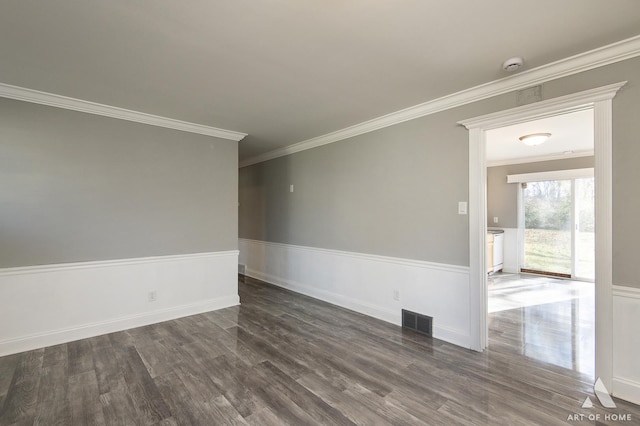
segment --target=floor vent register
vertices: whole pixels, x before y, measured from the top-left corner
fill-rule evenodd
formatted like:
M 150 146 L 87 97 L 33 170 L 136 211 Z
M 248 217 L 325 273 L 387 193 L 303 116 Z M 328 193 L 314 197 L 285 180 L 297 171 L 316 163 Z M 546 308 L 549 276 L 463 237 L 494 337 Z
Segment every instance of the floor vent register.
M 428 316 L 406 310 L 402 309 L 402 327 L 416 331 L 420 333 L 428 336 L 432 336 L 432 332 L 433 318 Z

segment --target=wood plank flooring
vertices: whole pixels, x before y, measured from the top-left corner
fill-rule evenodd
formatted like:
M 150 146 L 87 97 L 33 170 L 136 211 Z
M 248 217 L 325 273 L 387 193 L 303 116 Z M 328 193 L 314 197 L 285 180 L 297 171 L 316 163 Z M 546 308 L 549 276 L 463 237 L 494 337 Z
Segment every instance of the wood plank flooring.
M 490 345 L 492 349 L 508 350 L 541 361 L 583 373 L 595 381 L 595 283 L 556 279 L 551 277 L 520 274 L 507 274 L 499 273 L 489 278 L 489 311 Z
M 590 376 L 523 356 L 501 344 L 483 353 L 472 352 L 329 304 L 247 278 L 238 284 L 242 305 L 226 309 L 0 358 L 0 425 L 354 425 L 438 425 L 595 424 L 587 416 L 600 416 L 600 424 L 640 424 L 640 407 L 616 399 L 617 410 L 604 410 L 594 398 Z M 607 421 L 606 415 L 631 415 L 631 422 Z M 588 395 L 594 400 L 594 409 L 579 408 Z M 585 414 L 585 422 L 573 421 L 573 414 Z

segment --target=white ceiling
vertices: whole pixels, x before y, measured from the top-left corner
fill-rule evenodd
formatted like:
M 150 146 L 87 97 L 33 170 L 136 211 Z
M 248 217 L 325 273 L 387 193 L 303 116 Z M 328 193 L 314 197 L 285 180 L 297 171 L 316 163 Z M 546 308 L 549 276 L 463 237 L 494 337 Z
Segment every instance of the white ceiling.
M 268 1 L 242 0 L 156 0 L 150 1 L 23 0 L 0 2 L 0 82 L 249 134 L 240 144 L 240 158 L 244 159 L 337 130 L 505 76 L 500 64 L 510 56 L 523 55 L 528 69 L 637 35 L 640 28 L 640 0 L 400 0 L 280 0 Z
M 487 131 L 486 136 L 487 145 L 486 156 L 488 166 L 565 158 L 589 155 L 593 155 L 594 145 L 594 127 L 593 110 L 586 110 L 523 123 Z M 541 145 L 533 146 L 527 146 L 520 141 L 519 137 L 534 133 L 551 133 L 549 139 Z

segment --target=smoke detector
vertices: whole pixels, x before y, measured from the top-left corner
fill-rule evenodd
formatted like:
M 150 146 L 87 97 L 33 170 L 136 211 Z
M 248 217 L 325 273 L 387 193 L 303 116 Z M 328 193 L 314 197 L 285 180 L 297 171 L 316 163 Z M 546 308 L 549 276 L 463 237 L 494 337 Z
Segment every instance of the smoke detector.
M 507 59 L 503 64 L 503 68 L 504 70 L 509 72 L 513 72 L 517 70 L 522 67 L 524 61 L 522 57 L 514 57 Z

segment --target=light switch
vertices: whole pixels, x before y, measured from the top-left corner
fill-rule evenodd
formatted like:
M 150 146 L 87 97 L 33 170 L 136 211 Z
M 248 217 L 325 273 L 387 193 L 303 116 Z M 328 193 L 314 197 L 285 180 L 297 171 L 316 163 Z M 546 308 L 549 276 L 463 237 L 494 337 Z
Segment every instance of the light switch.
M 458 214 L 462 215 L 466 215 L 467 213 L 467 202 L 462 201 L 458 203 Z
M 294 191 L 294 186 L 292 183 L 290 186 L 290 192 L 293 193 Z
M 499 222 L 498 217 L 493 217 L 493 222 L 494 224 L 498 224 Z

